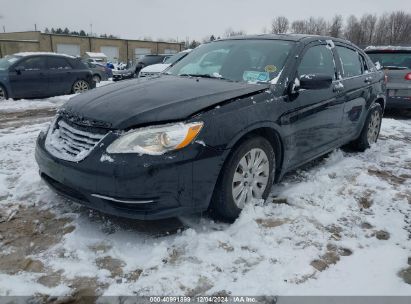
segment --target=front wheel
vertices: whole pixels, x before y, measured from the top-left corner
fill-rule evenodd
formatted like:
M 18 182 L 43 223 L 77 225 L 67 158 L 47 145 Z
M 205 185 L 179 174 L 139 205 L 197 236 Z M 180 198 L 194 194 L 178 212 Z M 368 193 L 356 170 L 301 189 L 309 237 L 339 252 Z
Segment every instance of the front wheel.
M 231 221 L 235 220 L 239 215 L 245 206 L 255 200 L 267 198 L 274 180 L 275 164 L 275 155 L 274 150 L 270 143 L 265 139 L 261 137 L 254 137 L 244 141 L 238 146 L 235 149 L 229 157 L 223 167 L 215 188 L 211 204 L 211 209 L 219 217 Z
M 90 86 L 88 82 L 84 80 L 78 80 L 73 84 L 72 91 L 74 93 L 82 93 L 88 91 L 90 88 Z
M 5 89 L 0 84 L 0 101 L 3 101 L 8 99 L 7 93 Z
M 375 104 L 370 110 L 362 130 L 360 135 L 353 143 L 354 148 L 359 151 L 363 151 L 370 147 L 373 144 L 377 142 L 381 127 L 382 119 L 382 110 L 381 105 Z

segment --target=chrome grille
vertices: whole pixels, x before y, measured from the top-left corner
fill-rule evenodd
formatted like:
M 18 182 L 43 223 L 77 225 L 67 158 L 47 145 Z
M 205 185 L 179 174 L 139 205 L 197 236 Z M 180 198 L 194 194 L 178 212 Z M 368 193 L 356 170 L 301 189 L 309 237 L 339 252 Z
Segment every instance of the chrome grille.
M 50 127 L 46 140 L 45 146 L 48 152 L 58 158 L 69 161 L 76 162 L 83 160 L 102 139 L 106 135 L 104 134 L 93 133 L 70 125 L 63 120 L 60 119 Z

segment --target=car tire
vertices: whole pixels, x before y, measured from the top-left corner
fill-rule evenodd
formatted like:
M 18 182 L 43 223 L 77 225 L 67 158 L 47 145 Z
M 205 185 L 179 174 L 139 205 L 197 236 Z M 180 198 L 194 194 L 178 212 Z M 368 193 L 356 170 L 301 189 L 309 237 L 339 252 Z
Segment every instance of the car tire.
M 76 94 L 78 93 L 82 93 L 88 91 L 90 88 L 90 84 L 85 80 L 80 79 L 75 82 L 72 87 L 72 93 Z
M 96 74 L 97 75 L 93 75 L 93 79 L 96 83 L 100 83 L 101 81 L 101 77 L 100 76 Z
M 369 148 L 372 144 L 377 142 L 381 127 L 382 118 L 383 114 L 382 108 L 380 104 L 374 104 L 369 111 L 368 115 L 360 135 L 351 145 L 355 150 L 360 151 L 364 151 Z
M 246 139 L 234 148 L 223 166 L 214 191 L 210 208 L 212 215 L 217 218 L 228 221 L 234 221 L 239 215 L 246 204 L 250 203 L 252 198 L 265 200 L 270 192 L 274 180 L 275 164 L 275 153 L 271 144 L 264 137 L 251 137 Z M 252 160 L 254 154 L 254 166 Z
M 0 86 L 0 102 L 8 99 L 8 97 L 6 89 L 1 85 Z

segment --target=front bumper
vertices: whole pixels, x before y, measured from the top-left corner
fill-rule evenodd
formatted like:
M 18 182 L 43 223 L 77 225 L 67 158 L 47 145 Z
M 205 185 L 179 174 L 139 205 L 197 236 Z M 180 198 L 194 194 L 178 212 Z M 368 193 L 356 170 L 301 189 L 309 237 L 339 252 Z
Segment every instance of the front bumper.
M 77 202 L 105 213 L 133 219 L 150 220 L 172 217 L 185 214 L 207 210 L 223 161 L 224 151 L 218 150 L 195 143 L 180 151 L 159 156 L 128 154 L 122 154 L 110 155 L 112 161 L 101 160 L 107 146 L 113 139 L 110 134 L 83 160 L 77 163 L 59 159 L 50 154 L 45 148 L 45 134 L 40 134 L 37 140 L 35 156 L 38 164 L 41 177 L 54 191 Z

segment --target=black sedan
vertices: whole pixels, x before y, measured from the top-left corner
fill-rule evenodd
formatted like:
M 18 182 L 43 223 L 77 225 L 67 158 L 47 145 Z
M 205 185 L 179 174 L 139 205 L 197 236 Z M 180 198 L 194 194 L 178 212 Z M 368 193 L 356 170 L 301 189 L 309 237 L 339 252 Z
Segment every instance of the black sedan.
M 264 35 L 239 37 L 207 43 L 193 51 L 164 74 L 153 78 L 126 81 L 97 89 L 71 99 L 61 110 L 47 132 L 41 133 L 37 140 L 36 157 L 42 178 L 57 192 L 83 204 L 110 214 L 139 219 L 158 219 L 211 209 L 219 216 L 229 220 L 235 219 L 246 205 L 257 199 L 266 199 L 273 183 L 277 182 L 290 170 L 348 143 L 359 150 L 364 150 L 377 141 L 385 104 L 384 73 L 377 70 L 367 55 L 354 45 L 344 40 L 327 37 L 300 35 Z
M 95 87 L 95 83 L 92 78 L 92 74 L 88 68 L 78 59 L 74 57 L 52 53 L 19 53 L 0 59 L 0 100 L 11 98 L 25 98 L 46 97 L 76 93 L 81 93 Z

